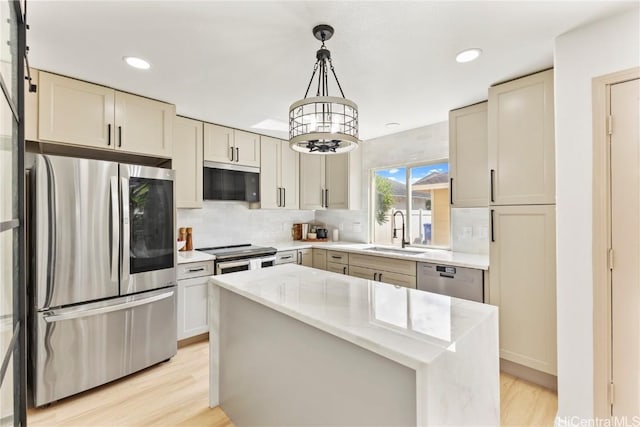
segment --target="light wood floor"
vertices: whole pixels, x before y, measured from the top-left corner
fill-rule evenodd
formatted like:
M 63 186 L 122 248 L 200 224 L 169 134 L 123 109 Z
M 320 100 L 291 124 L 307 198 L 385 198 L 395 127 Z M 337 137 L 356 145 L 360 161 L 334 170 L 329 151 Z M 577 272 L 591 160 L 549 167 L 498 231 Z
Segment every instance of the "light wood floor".
M 47 408 L 29 410 L 27 420 L 29 426 L 143 426 L 147 425 L 162 426 L 203 426 L 222 427 L 234 426 L 220 408 L 210 409 L 208 405 L 208 342 L 199 342 L 180 349 L 175 357 L 167 362 L 98 388 L 58 402 Z M 502 426 L 552 426 L 557 410 L 557 398 L 555 393 L 505 374 L 501 374 L 501 414 Z

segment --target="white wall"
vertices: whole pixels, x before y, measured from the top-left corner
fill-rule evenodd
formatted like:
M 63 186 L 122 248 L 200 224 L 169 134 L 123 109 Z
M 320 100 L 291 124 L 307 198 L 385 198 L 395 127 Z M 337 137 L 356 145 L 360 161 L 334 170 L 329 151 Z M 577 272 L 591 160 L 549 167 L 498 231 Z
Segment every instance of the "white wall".
M 587 418 L 594 415 L 593 394 L 593 342 L 592 220 L 592 78 L 640 65 L 640 21 L 637 9 L 577 29 L 558 37 L 555 42 L 555 91 L 557 206 L 557 272 L 559 417 L 577 416 Z
M 229 245 L 247 243 L 258 244 L 282 242 L 291 240 L 291 227 L 293 223 L 312 222 L 314 218 L 314 211 L 306 210 L 276 210 L 248 209 L 248 203 L 242 202 L 220 201 L 204 201 L 203 209 L 177 209 L 177 227 L 193 227 L 194 248 Z

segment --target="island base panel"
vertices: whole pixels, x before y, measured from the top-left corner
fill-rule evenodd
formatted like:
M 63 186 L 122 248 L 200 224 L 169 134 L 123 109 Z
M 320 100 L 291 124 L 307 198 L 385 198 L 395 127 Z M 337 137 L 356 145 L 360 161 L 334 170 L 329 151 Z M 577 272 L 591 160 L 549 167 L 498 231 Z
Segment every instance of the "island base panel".
M 416 371 L 233 293 L 212 285 L 210 289 L 211 329 L 212 364 L 211 369 L 211 406 L 219 404 L 237 427 L 261 425 L 332 426 L 416 426 Z

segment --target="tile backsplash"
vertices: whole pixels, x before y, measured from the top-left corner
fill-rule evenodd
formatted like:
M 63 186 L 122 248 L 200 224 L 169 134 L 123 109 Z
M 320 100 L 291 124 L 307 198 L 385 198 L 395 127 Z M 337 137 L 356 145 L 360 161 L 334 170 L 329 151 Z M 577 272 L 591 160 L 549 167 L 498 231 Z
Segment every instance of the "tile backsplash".
M 489 255 L 489 208 L 451 208 L 451 216 L 452 250 L 458 252 Z
M 193 227 L 194 248 L 217 246 L 246 243 L 258 244 L 263 243 L 291 241 L 291 228 L 293 223 L 314 222 L 314 210 L 281 210 L 249 209 L 247 203 L 243 202 L 211 201 L 204 201 L 202 209 L 177 209 L 177 227 Z

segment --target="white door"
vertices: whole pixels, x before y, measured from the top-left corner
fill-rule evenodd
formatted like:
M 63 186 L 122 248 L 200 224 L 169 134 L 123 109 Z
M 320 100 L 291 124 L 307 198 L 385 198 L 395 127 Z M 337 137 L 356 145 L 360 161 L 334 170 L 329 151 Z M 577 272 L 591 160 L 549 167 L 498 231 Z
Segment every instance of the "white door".
M 307 154 L 300 154 L 300 209 L 306 210 L 325 209 L 325 156 L 321 155 Z
M 268 137 L 262 137 L 261 145 L 260 184 L 260 196 L 261 208 L 272 209 L 278 208 L 282 206 L 282 190 L 280 184 L 280 170 L 279 159 L 280 141 L 276 139 Z
M 612 290 L 612 379 L 615 389 L 612 410 L 612 416 L 640 416 L 640 160 L 640 79 L 630 81 L 612 85 L 610 94 L 612 123 L 611 149 L 611 245 L 613 249 Z

